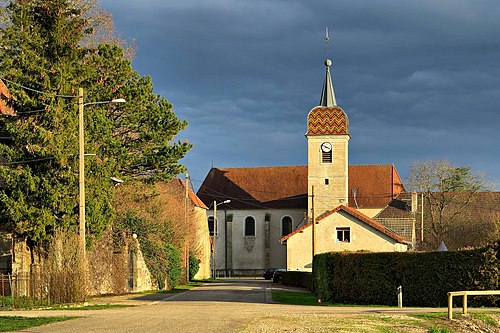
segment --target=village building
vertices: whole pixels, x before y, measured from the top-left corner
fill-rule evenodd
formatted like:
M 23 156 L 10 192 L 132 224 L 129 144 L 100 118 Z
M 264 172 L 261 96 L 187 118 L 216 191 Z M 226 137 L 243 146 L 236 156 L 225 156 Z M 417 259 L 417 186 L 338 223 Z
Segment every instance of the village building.
M 348 165 L 349 120 L 346 113 L 337 106 L 330 73 L 331 60 L 325 60 L 326 75 L 319 105 L 310 111 L 307 118 L 308 166 L 288 166 L 245 168 L 212 168 L 197 193 L 201 200 L 209 207 L 208 218 L 209 228 L 215 244 L 217 270 L 221 275 L 236 274 L 256 274 L 270 267 L 305 270 L 311 270 L 312 253 L 332 251 L 406 251 L 408 242 L 373 218 L 383 210 L 396 196 L 404 191 L 403 183 L 394 165 Z M 312 220 L 316 220 L 317 232 L 312 233 Z M 217 217 L 213 216 L 213 205 L 217 205 Z

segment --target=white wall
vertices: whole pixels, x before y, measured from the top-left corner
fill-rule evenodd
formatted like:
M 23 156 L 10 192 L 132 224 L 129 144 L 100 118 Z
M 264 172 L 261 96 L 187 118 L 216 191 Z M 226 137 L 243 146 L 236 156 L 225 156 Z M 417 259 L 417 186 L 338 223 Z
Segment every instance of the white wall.
M 315 232 L 316 236 L 315 250 L 315 254 L 327 252 L 344 251 L 352 252 L 359 251 L 384 252 L 403 252 L 407 250 L 407 246 L 398 242 L 376 229 L 344 212 L 337 212 L 320 221 L 316 226 Z M 312 271 L 312 227 L 309 226 L 300 233 L 295 234 L 287 240 L 287 270 Z M 340 243 L 336 242 L 336 227 L 349 227 L 351 235 L 351 242 L 347 243 Z
M 301 221 L 303 221 L 305 212 L 297 209 L 283 210 L 271 210 L 258 209 L 254 210 L 226 210 L 226 215 L 233 214 L 233 222 L 228 222 L 232 227 L 231 233 L 233 238 L 227 240 L 232 246 L 232 254 L 228 254 L 228 269 L 239 270 L 251 270 L 255 269 L 262 270 L 271 267 L 286 268 L 286 246 L 281 244 L 279 240 L 282 236 L 281 221 L 284 216 L 291 216 L 294 231 Z M 217 228 L 218 232 L 217 239 L 217 270 L 221 270 L 225 269 L 225 237 L 224 209 L 217 208 Z M 251 215 L 255 220 L 256 224 L 255 229 L 255 237 L 245 237 L 244 232 L 245 218 Z M 269 232 L 269 248 L 270 254 L 266 264 L 266 237 L 265 218 L 266 214 L 271 214 L 271 218 Z M 213 216 L 213 210 L 207 212 L 208 217 Z

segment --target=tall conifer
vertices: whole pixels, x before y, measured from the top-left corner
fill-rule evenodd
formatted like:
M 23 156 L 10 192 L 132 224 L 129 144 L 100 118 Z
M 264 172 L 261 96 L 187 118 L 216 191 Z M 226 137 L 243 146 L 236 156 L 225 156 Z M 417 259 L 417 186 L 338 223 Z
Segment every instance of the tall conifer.
M 78 116 L 75 96 L 79 87 L 84 88 L 86 102 L 105 101 L 120 97 L 127 100 L 126 104 L 89 105 L 85 107 L 85 152 L 92 155 L 86 157 L 86 211 L 88 232 L 99 234 L 112 218 L 110 202 L 112 187 L 110 177 L 137 176 L 149 181 L 167 179 L 185 170 L 178 162 L 192 146 L 188 143 L 172 142 L 174 136 L 188 124 L 178 119 L 166 99 L 153 93 L 153 85 L 150 77 L 142 77 L 132 69 L 130 61 L 125 59 L 121 48 L 113 45 L 102 45 L 96 48 L 84 47 L 82 42 L 94 29 L 82 11 L 81 0 L 18 0 L 11 2 L 7 9 L 7 23 L 2 26 L 0 44 L 0 76 L 4 78 L 14 99 L 8 101 L 17 114 L 13 117 L 0 116 L 0 181 L 0 219 L 4 229 L 28 236 L 33 241 L 45 240 L 55 228 L 78 229 Z

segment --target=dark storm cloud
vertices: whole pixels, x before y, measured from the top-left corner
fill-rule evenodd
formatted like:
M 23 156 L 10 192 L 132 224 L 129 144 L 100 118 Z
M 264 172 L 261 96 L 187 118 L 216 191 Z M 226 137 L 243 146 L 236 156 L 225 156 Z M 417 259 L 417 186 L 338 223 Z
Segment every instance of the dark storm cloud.
M 443 157 L 484 172 L 491 178 L 500 179 L 498 150 L 500 139 L 498 131 L 500 95 L 500 1 L 423 0 L 415 1 L 384 0 L 315 1 L 227 0 L 223 1 L 105 0 L 102 5 L 113 13 L 116 25 L 124 38 L 135 39 L 138 49 L 133 65 L 142 75 L 152 75 L 156 92 L 168 98 L 179 116 L 189 121 L 188 129 L 179 135 L 179 139 L 188 139 L 196 145 L 184 161 L 195 179 L 202 180 L 212 164 L 220 167 L 306 164 L 306 118 L 308 111 L 318 103 L 324 76 L 323 60 L 327 54 L 333 59 L 332 73 L 338 104 L 349 114 L 351 129 L 350 164 L 394 163 L 404 178 L 412 161 Z M 324 29 L 328 24 L 331 34 L 328 52 L 323 39 Z

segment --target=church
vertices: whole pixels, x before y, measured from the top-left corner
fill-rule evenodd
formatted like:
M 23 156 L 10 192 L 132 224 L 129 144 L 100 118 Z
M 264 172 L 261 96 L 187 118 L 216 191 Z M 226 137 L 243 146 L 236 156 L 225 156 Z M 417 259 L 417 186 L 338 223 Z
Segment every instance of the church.
M 212 168 L 196 194 L 209 209 L 207 213 L 209 228 L 218 276 L 248 275 L 258 275 L 270 267 L 292 270 L 311 271 L 313 254 L 334 251 L 370 251 L 375 252 L 406 251 L 410 242 L 375 219 L 400 194 L 404 192 L 404 185 L 394 165 L 348 165 L 349 121 L 347 114 L 337 105 L 330 73 L 331 60 L 325 60 L 326 72 L 319 105 L 313 108 L 307 116 L 307 129 L 308 165 L 242 168 Z

